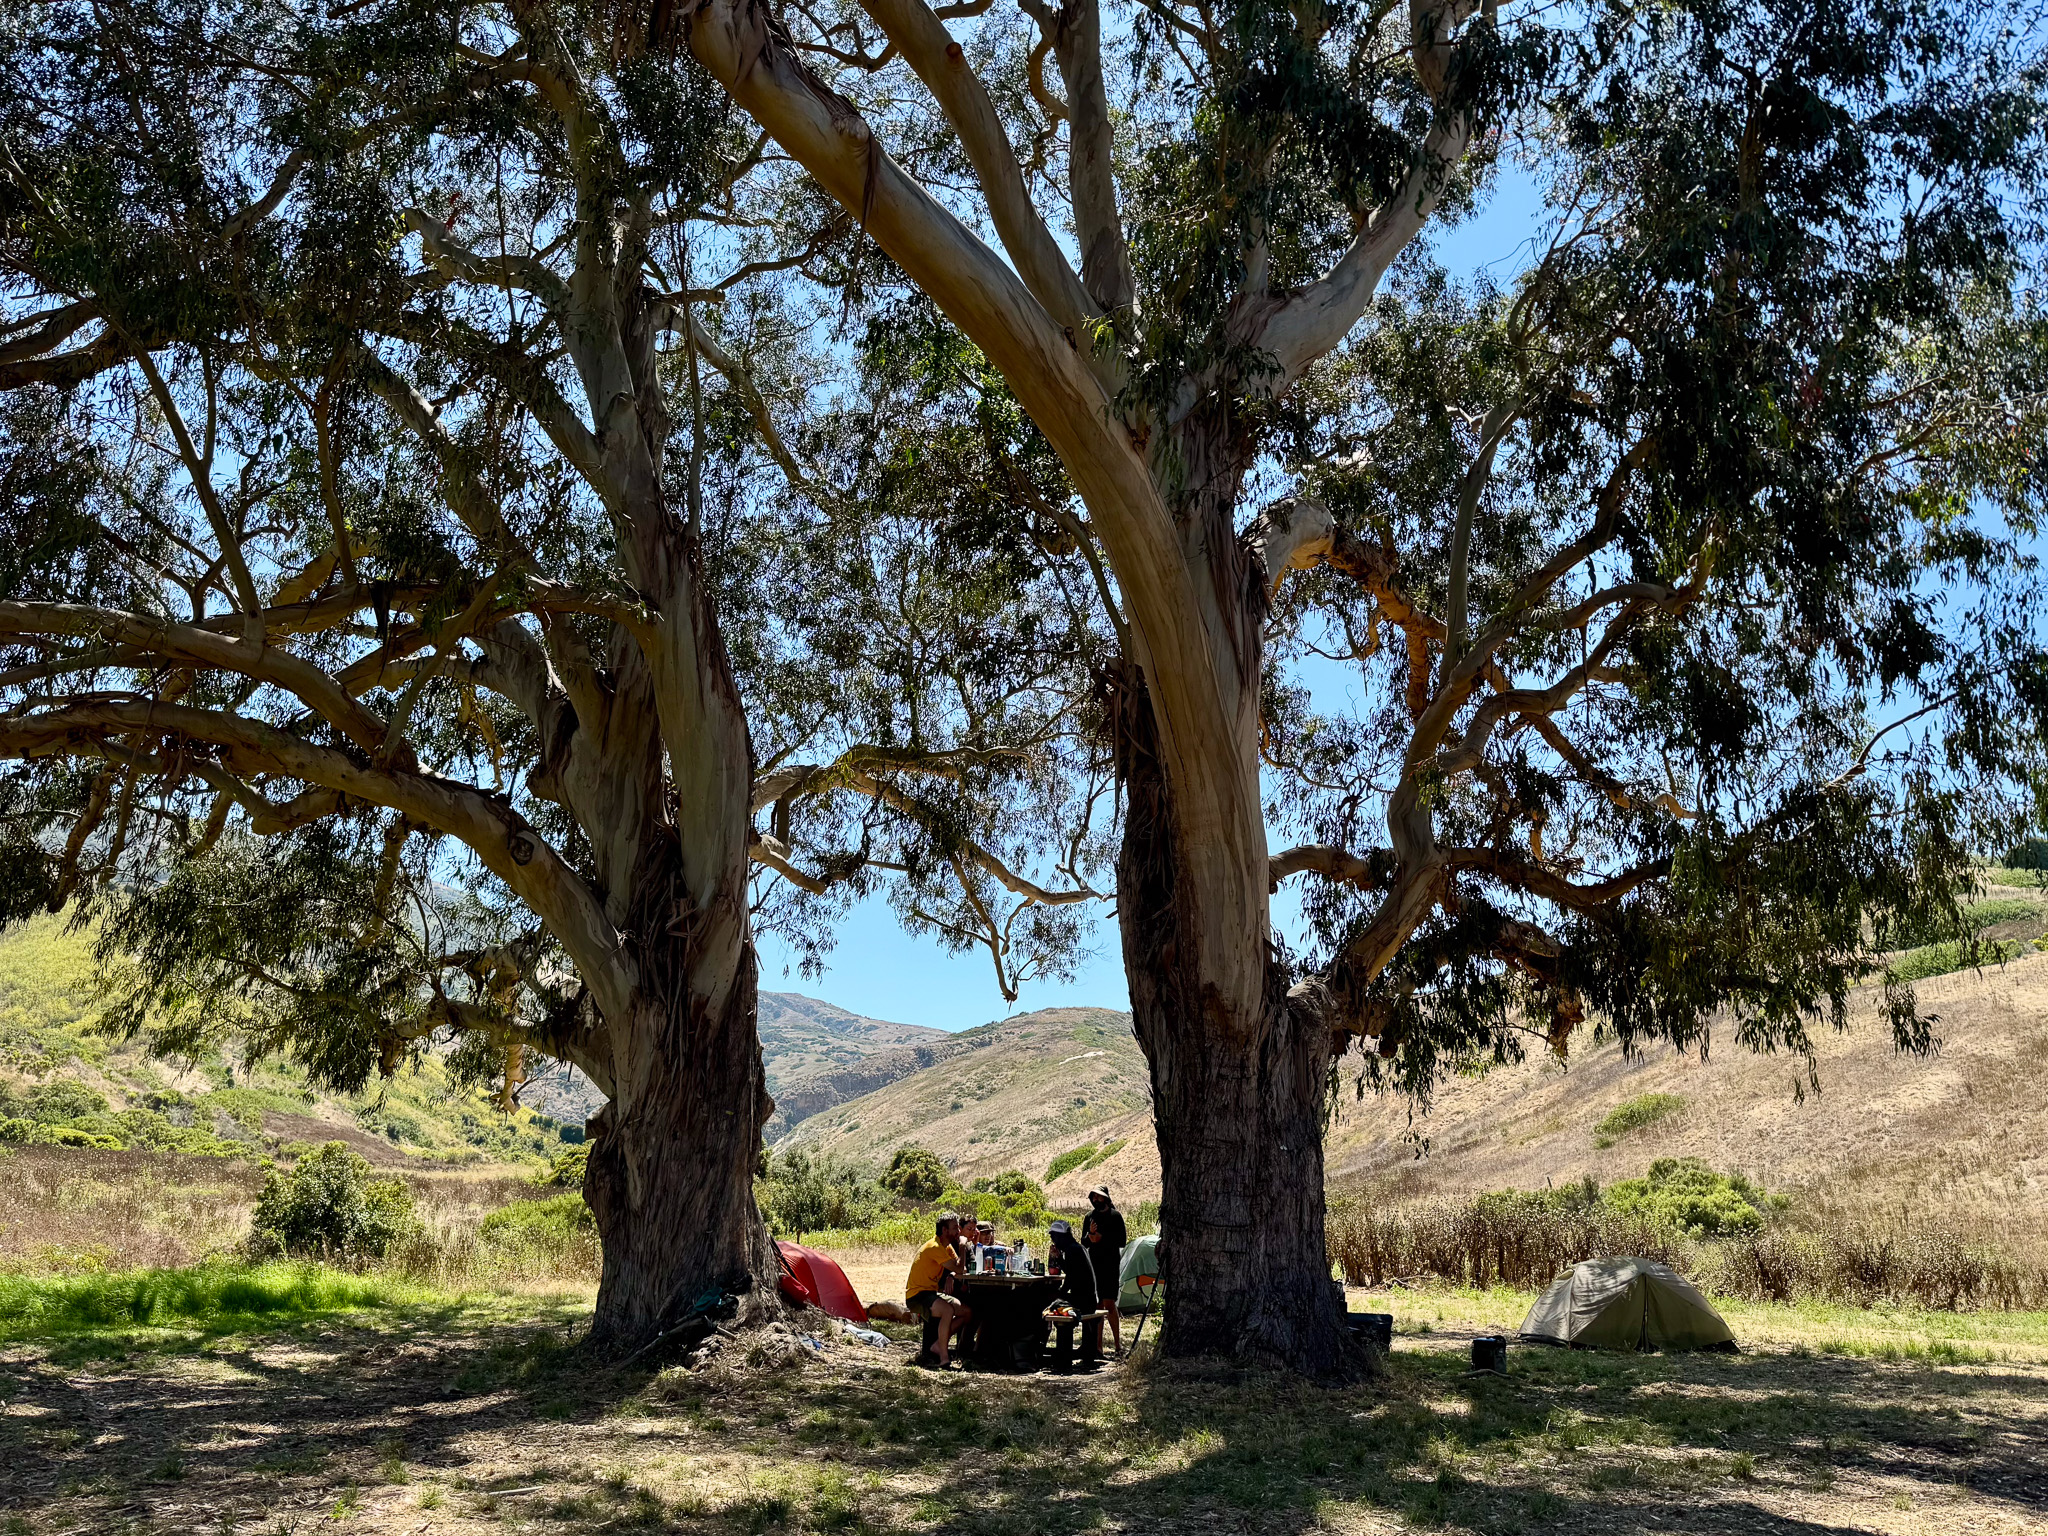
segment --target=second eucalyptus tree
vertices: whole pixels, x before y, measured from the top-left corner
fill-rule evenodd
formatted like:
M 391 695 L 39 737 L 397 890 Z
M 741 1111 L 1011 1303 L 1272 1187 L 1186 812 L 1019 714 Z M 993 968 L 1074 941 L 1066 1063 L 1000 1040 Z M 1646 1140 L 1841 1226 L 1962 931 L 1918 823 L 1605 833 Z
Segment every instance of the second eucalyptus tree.
M 1753 1044 L 1797 1043 L 1813 1009 L 1840 1003 L 1891 924 L 1951 902 L 1975 803 L 2008 821 L 2039 754 L 2039 641 L 2010 606 L 2038 491 L 2023 447 L 2039 430 L 2029 278 L 2037 263 L 2041 78 L 2015 14 L 1945 6 L 1812 8 L 1769 0 L 1573 10 L 1420 0 L 1406 7 L 1019 0 L 1022 12 L 897 0 L 826 10 L 707 0 L 611 11 L 622 51 L 687 49 L 885 252 L 894 269 L 970 338 L 1056 452 L 1112 583 L 1121 662 L 1106 669 L 1100 704 L 1123 786 L 1117 901 L 1137 1032 L 1151 1066 L 1163 1173 L 1172 1352 L 1250 1352 L 1321 1372 L 1348 1368 L 1323 1250 L 1321 1129 L 1333 1062 L 1358 1037 L 1415 1087 L 1446 1060 L 1512 1052 L 1525 1027 L 1558 1046 L 1596 1009 L 1630 1037 L 1694 1041 L 1724 1003 Z M 1412 326 L 1374 297 L 1432 227 L 1471 209 L 1509 150 L 1529 169 L 1546 209 L 1529 233 L 1556 246 L 1526 289 L 1466 319 L 1430 303 Z M 1368 719 L 1288 732 L 1317 712 L 1275 668 L 1302 655 L 1270 607 L 1281 576 L 1309 568 L 1330 603 L 1304 638 L 1368 672 Z M 1865 709 L 1893 700 L 1950 728 L 1892 774 L 1847 733 Z M 1279 880 L 1317 878 L 1321 949 L 1307 968 L 1275 944 L 1269 898 Z M 1289 850 L 1268 844 L 1267 756 L 1285 777 L 1273 810 L 1318 834 Z M 1943 639 L 1977 637 L 1985 664 L 1956 668 Z M 1927 594 L 1943 578 L 1982 594 L 1944 605 Z M 1903 1038 L 1925 1039 L 1901 995 Z

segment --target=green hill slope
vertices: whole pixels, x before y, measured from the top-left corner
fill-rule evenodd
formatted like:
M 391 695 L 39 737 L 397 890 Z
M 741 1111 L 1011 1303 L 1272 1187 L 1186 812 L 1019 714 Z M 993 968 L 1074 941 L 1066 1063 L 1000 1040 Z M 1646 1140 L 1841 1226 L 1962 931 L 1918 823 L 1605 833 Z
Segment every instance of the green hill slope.
M 561 1153 L 565 1134 L 580 1138 L 580 1128 L 522 1106 L 507 1116 L 484 1094 L 456 1088 L 432 1056 L 358 1095 L 337 1095 L 312 1089 L 299 1069 L 283 1060 L 250 1067 L 219 1051 L 193 1062 L 154 1060 L 138 1048 L 90 1032 L 97 1011 L 86 938 L 66 931 L 61 918 L 31 919 L 0 938 L 0 1090 L 17 1111 L 51 1083 L 75 1083 L 105 1104 L 78 1124 L 82 1136 L 100 1135 L 133 1145 L 167 1145 L 179 1139 L 171 1132 L 193 1130 L 258 1151 L 298 1142 L 342 1140 L 381 1164 L 422 1156 L 463 1159 L 538 1160 Z M 143 1111 L 157 1119 L 121 1126 L 119 1115 Z

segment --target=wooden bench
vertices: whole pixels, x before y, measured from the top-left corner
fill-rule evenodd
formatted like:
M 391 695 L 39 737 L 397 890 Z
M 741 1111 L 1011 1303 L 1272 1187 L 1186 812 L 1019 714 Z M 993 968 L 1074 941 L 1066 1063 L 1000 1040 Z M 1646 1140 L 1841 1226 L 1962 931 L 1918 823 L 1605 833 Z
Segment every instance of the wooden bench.
M 1087 1314 L 1069 1315 L 1047 1312 L 1045 1318 L 1055 1332 L 1056 1340 L 1051 1362 L 1054 1369 L 1066 1369 L 1077 1360 L 1091 1367 L 1102 1359 L 1102 1326 L 1108 1315 L 1106 1311 L 1099 1310 Z M 1073 1345 L 1076 1324 L 1082 1326 L 1082 1347 L 1077 1358 Z

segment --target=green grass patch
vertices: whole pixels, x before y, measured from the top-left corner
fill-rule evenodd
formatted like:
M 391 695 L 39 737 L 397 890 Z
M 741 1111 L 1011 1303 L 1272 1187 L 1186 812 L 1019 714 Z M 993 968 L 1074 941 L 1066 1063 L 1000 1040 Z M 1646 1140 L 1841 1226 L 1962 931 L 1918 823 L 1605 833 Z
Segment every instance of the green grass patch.
M 1055 1157 L 1046 1168 L 1045 1181 L 1048 1185 L 1073 1169 L 1088 1166 L 1098 1153 L 1098 1145 L 1092 1142 L 1074 1148 Z
M 216 1336 L 291 1324 L 318 1317 L 388 1309 L 429 1299 L 425 1288 L 389 1277 L 352 1274 L 317 1265 L 280 1262 L 250 1266 L 204 1265 L 186 1269 L 158 1269 L 51 1277 L 0 1276 L 0 1341 L 65 1339 L 98 1334 L 126 1334 L 147 1329 L 190 1329 Z
M 1618 1105 L 1599 1121 L 1594 1128 L 1595 1147 L 1603 1149 L 1612 1147 L 1624 1136 L 1674 1115 L 1685 1107 L 1685 1099 L 1681 1095 L 1654 1092 L 1638 1095 Z
M 1985 928 L 2004 923 L 2041 918 L 2043 911 L 2042 904 L 2037 899 L 2022 898 L 1991 898 L 1972 903 L 1965 910 L 1966 919 L 1972 932 L 1980 932 Z
M 2024 941 L 2012 940 L 1977 945 L 1975 956 L 1966 955 L 1963 946 L 1955 942 L 1941 942 L 1898 953 L 1892 958 L 1890 970 L 1901 981 L 1909 983 L 1952 973 L 1977 966 L 2001 964 L 2028 951 L 2029 947 Z

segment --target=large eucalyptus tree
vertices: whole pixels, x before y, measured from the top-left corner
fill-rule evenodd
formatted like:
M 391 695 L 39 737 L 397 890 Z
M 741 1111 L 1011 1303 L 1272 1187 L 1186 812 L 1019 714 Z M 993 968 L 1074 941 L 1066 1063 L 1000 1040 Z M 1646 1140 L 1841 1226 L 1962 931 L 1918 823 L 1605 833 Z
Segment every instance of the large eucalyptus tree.
M 857 8 L 703 0 L 613 11 L 621 51 L 687 49 L 887 254 L 870 282 L 913 285 L 969 336 L 1057 453 L 1113 581 L 1121 663 L 1106 669 L 1102 702 L 1124 789 L 1118 903 L 1137 1034 L 1152 1066 L 1173 1296 L 1167 1350 L 1249 1352 L 1324 1371 L 1346 1364 L 1324 1258 L 1320 1134 L 1333 1064 L 1353 1038 L 1411 1087 L 1447 1060 L 1513 1055 L 1525 1031 L 1561 1050 L 1590 1008 L 1629 1038 L 1696 1043 L 1724 1004 L 1750 1044 L 1798 1046 L 1897 930 L 1951 905 L 1975 815 L 2018 817 L 2046 700 L 2023 533 L 2038 510 L 2041 77 L 2017 10 L 1750 0 L 1554 8 L 1416 0 L 1405 6 L 1210 0 L 1020 0 L 1021 19 L 988 1 L 860 0 Z M 1509 154 L 1545 202 L 1528 233 L 1544 256 L 1512 293 L 1375 300 L 1385 277 L 1496 181 Z M 1316 649 L 1361 672 L 1365 707 L 1337 719 L 1287 669 Z M 1280 879 L 1313 875 L 1311 954 L 1276 947 L 1268 902 Z M 1313 829 L 1300 847 L 1269 848 L 1265 770 L 1275 819 Z M 1880 737 L 1864 717 L 1887 708 L 1917 723 Z M 1926 1039 L 1903 993 L 1894 998 L 1902 1040 Z
M 117 1025 L 175 1050 L 233 1030 L 252 1051 L 291 1050 L 325 1081 L 351 1087 L 429 1047 L 513 1097 L 535 1052 L 577 1063 L 604 1090 L 586 1188 L 605 1248 L 594 1333 L 607 1344 L 641 1340 L 708 1292 L 772 1290 L 776 1262 L 750 1190 L 768 1103 L 755 1028 L 755 913 L 804 928 L 810 904 L 894 880 L 911 920 L 991 950 L 1005 974 L 1058 963 L 1071 934 L 1044 911 L 1090 898 L 1086 884 L 1043 886 L 999 853 L 997 812 L 1059 812 L 1072 787 L 1048 743 L 1085 682 L 1086 609 L 1069 604 L 1042 544 L 1018 539 L 957 586 L 924 580 L 945 516 L 986 515 L 969 480 L 948 499 L 873 484 L 931 408 L 928 385 L 876 376 L 833 417 L 794 370 L 750 366 L 837 322 L 778 304 L 777 273 L 845 270 L 853 222 L 800 188 L 753 189 L 764 144 L 726 121 L 720 96 L 686 60 L 611 62 L 577 11 L 539 6 L 114 4 L 21 12 L 5 34 L 11 93 L 0 109 L 0 402 L 0 760 L 0 921 L 42 906 L 99 916 Z M 987 665 L 987 633 L 1024 621 L 1084 638 L 1035 648 L 1039 669 Z M 864 447 L 824 461 L 784 439 L 778 417 L 823 442 L 865 412 Z M 981 443 L 1029 469 L 1030 432 L 1016 421 Z M 1008 506 L 1033 486 L 983 476 L 980 497 Z

